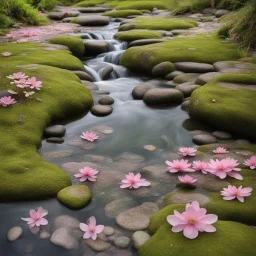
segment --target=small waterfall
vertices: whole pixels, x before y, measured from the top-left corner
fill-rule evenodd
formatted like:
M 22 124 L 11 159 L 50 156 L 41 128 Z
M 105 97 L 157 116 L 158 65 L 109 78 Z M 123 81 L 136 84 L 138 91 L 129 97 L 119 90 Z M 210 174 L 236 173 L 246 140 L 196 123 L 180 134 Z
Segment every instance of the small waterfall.
M 121 57 L 124 52 L 124 50 L 119 50 L 121 51 L 113 51 L 108 53 L 104 56 L 103 61 L 106 62 L 118 65 Z
M 84 65 L 87 73 L 91 76 L 92 76 L 92 77 L 95 83 L 96 82 L 100 81 L 102 80 L 99 74 L 92 68 L 86 65 Z
M 89 32 L 88 33 L 92 39 L 99 40 L 104 40 L 105 39 L 103 35 L 99 33 L 95 33 Z

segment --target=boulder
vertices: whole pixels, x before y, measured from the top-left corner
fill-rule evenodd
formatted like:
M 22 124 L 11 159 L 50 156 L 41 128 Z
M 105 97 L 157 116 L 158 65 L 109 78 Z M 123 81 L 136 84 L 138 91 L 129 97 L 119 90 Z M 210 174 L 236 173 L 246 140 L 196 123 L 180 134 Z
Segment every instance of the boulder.
M 227 140 L 232 139 L 232 135 L 230 133 L 223 131 L 216 131 L 211 134 L 218 139 L 225 140 Z
M 209 72 L 211 73 L 206 73 L 198 76 L 196 81 L 195 82 L 196 84 L 203 85 L 209 82 L 216 77 L 222 74 L 219 72 Z
M 114 99 L 112 97 L 108 96 L 104 96 L 100 97 L 100 98 L 98 102 L 100 105 L 110 105 L 114 104 Z
M 98 90 L 99 88 L 95 83 L 88 81 L 83 81 L 85 80 L 81 81 L 82 84 L 86 86 L 89 90 Z
M 217 143 L 217 141 L 216 137 L 212 136 L 214 135 L 208 134 L 201 134 L 194 136 L 192 140 L 195 144 L 200 145 L 210 144 Z
M 229 13 L 230 13 L 230 11 L 223 9 L 221 9 L 217 11 L 216 10 L 215 15 L 218 19 L 219 18 Z
M 10 241 L 11 242 L 16 240 L 22 235 L 23 231 L 21 227 L 17 226 L 16 226 L 12 228 L 8 231 L 7 236 L 8 241 Z
M 98 40 L 94 41 L 88 40 L 84 40 L 85 51 L 85 55 L 88 56 L 93 56 L 101 54 L 109 51 L 109 46 L 107 42 L 105 41 Z
M 173 80 L 176 76 L 181 75 L 184 73 L 180 71 L 174 71 L 170 73 L 165 76 L 165 79 L 168 80 Z
M 108 106 L 100 105 L 96 105 L 92 107 L 91 110 L 90 110 L 93 115 L 98 116 L 107 116 L 111 114 L 113 110 L 112 107 Z
M 44 131 L 45 136 L 49 138 L 50 137 L 62 137 L 64 136 L 66 132 L 66 128 L 62 125 L 55 125 L 47 127 Z
M 214 68 L 213 65 L 205 63 L 189 62 L 176 62 L 174 64 L 177 70 L 182 71 L 188 73 L 201 73 L 214 72 Z
M 160 63 L 153 67 L 152 71 L 152 75 L 155 77 L 164 77 L 171 72 L 175 70 L 175 65 L 174 67 L 173 63 L 167 61 L 165 62 Z
M 70 71 L 73 73 L 78 76 L 81 80 L 91 81 L 92 83 L 93 79 L 93 78 L 87 73 L 83 71 Z
M 124 249 L 128 248 L 130 243 L 130 238 L 125 236 L 119 236 L 121 237 L 117 237 L 114 241 L 114 244 L 119 248 Z
M 155 87 L 151 86 L 153 85 L 148 85 L 144 84 L 146 85 L 139 85 L 135 87 L 132 91 L 132 95 L 133 99 L 143 99 L 145 93 L 149 90 Z
M 63 12 L 50 12 L 47 16 L 49 19 L 54 20 L 61 20 L 65 17 L 66 17 Z
M 179 90 L 183 93 L 184 97 L 189 97 L 192 93 L 195 90 L 201 86 L 199 85 L 198 85 L 187 83 L 182 83 L 184 84 L 180 84 L 174 88 L 178 90 Z
M 134 242 L 134 247 L 137 249 L 141 246 L 148 240 L 150 239 L 150 235 L 147 232 L 143 231 L 136 231 L 132 236 L 133 244 Z
M 55 137 L 50 137 L 49 139 L 48 137 L 46 141 L 50 143 L 63 143 L 64 141 L 64 139 L 63 138 Z
M 112 66 L 108 66 L 103 68 L 99 71 L 100 77 L 101 75 L 102 80 L 106 80 L 110 79 L 111 74 L 113 71 L 114 70 Z
M 163 39 L 138 39 L 140 40 L 136 40 L 130 43 L 129 46 L 130 47 L 140 46 L 145 45 L 159 43 L 166 41 Z
M 104 26 L 109 24 L 109 18 L 105 16 L 91 15 L 89 16 L 79 16 L 76 21 L 76 23 L 82 26 Z

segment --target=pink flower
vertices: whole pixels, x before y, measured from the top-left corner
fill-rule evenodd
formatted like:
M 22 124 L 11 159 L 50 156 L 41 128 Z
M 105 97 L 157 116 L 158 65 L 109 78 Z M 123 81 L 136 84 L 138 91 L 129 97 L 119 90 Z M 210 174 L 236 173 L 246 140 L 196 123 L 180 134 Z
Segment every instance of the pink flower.
M 214 151 L 213 149 L 213 153 L 218 154 L 225 154 L 230 152 L 225 149 L 226 148 L 221 147 L 217 147 Z
M 80 174 L 77 174 L 73 175 L 77 178 L 82 178 L 79 181 L 83 182 L 87 180 L 88 179 L 90 181 L 94 181 L 92 182 L 96 181 L 97 177 L 96 176 L 99 172 L 92 168 L 86 166 L 86 167 L 79 169 Z
M 30 85 L 30 88 L 33 89 L 40 90 L 41 86 L 42 87 L 41 83 L 42 85 L 42 82 L 37 80 L 36 77 L 31 77 L 33 78 L 30 78 L 27 80 Z
M 142 186 L 150 186 L 151 184 L 150 182 L 146 181 L 146 179 L 141 178 L 141 174 L 139 173 L 135 175 L 133 174 L 135 173 L 131 172 L 130 173 L 126 175 L 126 179 L 122 180 L 122 186 L 121 184 L 120 188 L 127 188 L 131 189 L 134 188 L 138 188 Z
M 19 79 L 21 80 L 16 80 L 13 82 L 11 82 L 11 84 L 15 84 L 17 87 L 21 88 L 25 88 L 30 86 L 28 80 L 24 79 Z
M 244 165 L 251 167 L 249 168 L 251 169 L 255 169 L 256 167 L 256 156 L 252 156 L 251 158 L 244 161 Z
M 193 161 L 193 166 L 192 164 L 193 169 L 197 171 L 201 171 L 203 174 L 207 174 L 206 168 L 207 170 L 208 164 L 206 162 L 202 161 Z
M 29 92 L 25 91 L 22 92 L 25 94 L 25 97 L 29 97 L 33 95 L 34 94 L 36 93 L 33 91 Z
M 64 11 L 63 9 L 63 14 L 66 15 L 70 12 L 69 11 L 65 9 Z
M 236 198 L 241 202 L 244 202 L 244 197 L 250 196 L 253 189 L 249 187 L 245 188 L 242 188 L 242 186 L 238 187 L 238 188 L 234 186 L 230 185 L 229 184 L 228 188 L 223 188 L 223 191 L 221 191 L 221 195 L 225 197 L 222 198 L 225 200 L 232 200 Z
M 199 204 L 197 201 L 193 201 L 191 204 L 187 203 L 185 212 L 181 213 L 175 210 L 173 215 L 171 215 L 167 216 L 167 219 L 168 223 L 172 225 L 172 231 L 176 233 L 176 232 L 180 232 L 183 231 L 184 236 L 190 239 L 194 239 L 198 236 L 199 232 L 215 232 L 216 228 L 215 227 L 210 224 L 212 224 L 216 222 L 218 218 L 217 215 L 213 214 L 206 214 L 206 209 L 202 208 L 200 208 Z
M 14 73 L 11 75 L 7 76 L 7 78 L 15 80 L 18 80 L 28 78 L 28 76 L 27 76 L 23 73 L 21 72 L 17 72 L 19 73 Z
M 48 223 L 48 221 L 44 218 L 42 218 L 48 214 L 48 212 L 41 207 L 37 210 L 39 211 L 36 211 L 33 209 L 30 210 L 30 218 L 21 218 L 22 220 L 27 221 L 27 223 L 30 227 L 31 228 L 35 226 L 39 227 L 39 226 L 43 225 L 47 225 Z
M 18 94 L 18 93 L 12 90 L 8 90 L 9 93 L 12 94 Z
M 192 177 L 188 175 L 184 175 L 186 176 L 178 176 L 178 180 L 179 179 L 181 183 L 189 184 L 193 184 L 198 180 L 196 179 L 195 179 Z
M 185 148 L 187 147 L 183 147 L 179 148 L 179 153 L 177 153 L 183 156 L 195 156 L 197 151 L 197 149 L 189 147 Z
M 88 225 L 83 223 L 80 223 L 80 229 L 85 232 L 83 236 L 84 240 L 85 239 L 93 238 L 91 239 L 95 240 L 97 239 L 97 234 L 101 233 L 104 229 L 104 225 L 96 225 L 96 220 L 94 216 L 93 216 L 91 217 L 90 217 Z
M 98 134 L 94 134 L 96 133 L 85 131 L 87 132 L 83 132 L 81 136 L 81 138 L 88 141 L 93 142 L 99 138 L 100 137 L 96 135 Z
M 3 96 L 5 97 L 1 97 L 0 100 L 0 105 L 4 106 L 2 107 L 6 107 L 8 106 L 16 103 L 15 99 L 14 99 L 10 96 Z
M 7 34 L 8 39 L 9 38 L 13 38 L 13 34 Z
M 231 158 L 226 158 L 224 159 L 215 161 L 211 159 L 209 164 L 208 165 L 207 171 L 217 176 L 221 179 L 223 179 L 227 177 L 225 176 L 229 176 L 239 180 L 241 180 L 243 179 L 241 175 L 236 172 L 241 171 L 241 169 L 235 167 L 239 165 L 237 162 L 237 161 Z
M 188 163 L 188 160 L 180 159 L 182 160 L 174 160 L 173 162 L 167 161 L 164 162 L 170 167 L 168 167 L 168 171 L 172 173 L 183 172 L 193 172 L 195 171 L 191 168 L 191 164 Z
M 11 52 L 4 52 L 1 54 L 5 57 L 7 57 L 11 55 Z

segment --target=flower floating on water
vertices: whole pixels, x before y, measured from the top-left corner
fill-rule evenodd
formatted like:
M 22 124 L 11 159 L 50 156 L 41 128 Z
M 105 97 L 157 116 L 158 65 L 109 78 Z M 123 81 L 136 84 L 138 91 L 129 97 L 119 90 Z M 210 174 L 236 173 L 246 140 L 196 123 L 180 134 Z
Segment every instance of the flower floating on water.
M 95 176 L 100 172 L 92 168 L 86 166 L 86 167 L 79 169 L 80 174 L 77 174 L 73 175 L 77 178 L 81 178 L 80 179 L 79 181 L 83 182 L 87 180 L 88 179 L 90 181 L 94 181 L 92 182 L 96 181 L 97 177 Z
M 131 189 L 134 188 L 138 188 L 142 186 L 149 186 L 152 184 L 145 179 L 141 178 L 141 174 L 139 173 L 135 175 L 133 174 L 135 173 L 131 172 L 130 173 L 126 175 L 126 179 L 122 180 L 122 186 L 121 184 L 120 188 L 127 188 Z
M 168 171 L 172 173 L 183 172 L 192 172 L 196 171 L 191 168 L 190 169 L 191 165 L 192 164 L 188 163 L 188 160 L 180 159 L 182 160 L 174 160 L 173 162 L 169 161 L 165 161 L 165 162 L 169 167 L 168 166 Z
M 30 213 L 30 218 L 20 218 L 23 220 L 27 222 L 27 223 L 30 227 L 31 228 L 35 226 L 39 227 L 39 226 L 43 225 L 47 225 L 48 223 L 48 222 L 44 217 L 49 213 L 41 207 L 37 210 L 39 211 L 35 211 L 34 209 L 31 209 L 29 213 Z
M 213 149 L 213 153 L 218 154 L 225 154 L 230 152 L 225 149 L 226 148 L 221 147 L 217 147 L 214 151 Z
M 195 179 L 192 177 L 188 175 L 184 175 L 186 176 L 178 176 L 178 180 L 179 179 L 181 183 L 188 184 L 192 184 L 196 183 L 197 179 Z
M 197 151 L 197 149 L 189 147 L 182 147 L 180 148 L 179 149 L 179 153 L 177 153 L 183 156 L 195 156 Z
M 251 169 L 255 169 L 256 167 L 256 156 L 252 156 L 251 158 L 244 161 L 244 165 L 251 167 L 249 168 Z
M 184 236 L 190 239 L 194 239 L 198 236 L 199 232 L 215 232 L 216 228 L 215 227 L 210 224 L 212 224 L 216 222 L 218 218 L 217 215 L 213 214 L 206 214 L 206 211 L 207 212 L 205 208 L 200 208 L 199 204 L 197 201 L 193 201 L 191 204 L 187 203 L 185 212 L 181 213 L 175 210 L 173 215 L 171 215 L 167 216 L 167 219 L 168 223 L 172 225 L 172 231 L 176 233 L 176 232 L 180 232 L 183 231 Z
M 30 88 L 33 89 L 40 90 L 41 86 L 42 87 L 41 83 L 42 85 L 42 82 L 37 80 L 36 77 L 31 77 L 33 78 L 30 78 L 26 81 L 30 84 Z
M 91 239 L 95 240 L 97 239 L 97 234 L 100 234 L 104 229 L 104 225 L 96 225 L 96 220 L 94 216 L 93 216 L 91 217 L 90 217 L 88 225 L 84 223 L 80 223 L 80 225 L 79 226 L 81 230 L 85 232 L 83 236 L 84 240 L 85 239 L 93 238 Z
M 2 107 L 6 107 L 8 106 L 16 103 L 16 100 L 14 99 L 10 96 L 3 96 L 5 97 L 1 97 L 0 100 L 0 105 L 4 106 Z
M 231 158 L 226 158 L 224 159 L 215 161 L 211 159 L 209 165 L 208 163 L 208 167 L 207 171 L 217 176 L 221 179 L 223 179 L 227 177 L 228 176 L 232 177 L 236 179 L 241 180 L 243 179 L 241 175 L 238 173 L 236 173 L 242 170 L 239 168 L 235 168 L 240 164 L 236 162 L 238 161 Z
M 221 195 L 225 197 L 222 198 L 225 200 L 232 200 L 236 198 L 241 202 L 244 202 L 244 197 L 246 197 L 250 196 L 253 189 L 249 187 L 245 188 L 242 188 L 242 186 L 238 187 L 238 188 L 234 186 L 230 185 L 229 184 L 228 188 L 223 188 L 223 191 L 221 191 Z
M 88 141 L 93 142 L 99 138 L 99 136 L 96 136 L 98 135 L 92 132 L 86 131 L 82 133 L 81 138 Z
M 208 167 L 208 163 L 207 163 L 203 161 L 193 161 L 193 166 L 192 164 L 193 169 L 197 171 L 201 171 L 203 174 L 207 174 L 207 170 L 206 170 Z
M 4 52 L 1 54 L 5 57 L 7 57 L 11 55 L 11 52 Z
M 29 77 L 24 74 L 25 73 L 20 72 L 16 72 L 18 73 L 14 73 L 11 75 L 7 76 L 7 78 L 15 80 L 18 80 L 27 78 Z

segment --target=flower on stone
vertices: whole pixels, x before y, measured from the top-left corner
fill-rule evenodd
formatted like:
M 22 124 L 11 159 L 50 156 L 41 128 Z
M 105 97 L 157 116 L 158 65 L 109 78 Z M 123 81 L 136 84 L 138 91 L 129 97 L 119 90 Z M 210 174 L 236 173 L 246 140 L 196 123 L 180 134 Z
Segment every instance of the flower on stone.
M 11 84 L 15 84 L 17 87 L 22 88 L 30 87 L 30 85 L 28 81 L 29 80 L 23 79 L 19 79 L 21 80 L 16 80 L 13 82 L 11 82 Z
M 223 191 L 221 191 L 221 195 L 222 195 L 224 200 L 232 200 L 236 198 L 241 202 L 244 202 L 244 197 L 246 197 L 250 196 L 253 189 L 249 187 L 245 188 L 242 188 L 242 186 L 238 187 L 238 188 L 234 186 L 230 185 L 229 184 L 228 188 L 223 188 Z
M 179 149 L 179 153 L 177 153 L 183 156 L 194 156 L 196 155 L 197 149 L 189 147 L 180 147 Z
M 165 162 L 169 167 L 168 166 L 168 171 L 172 173 L 183 172 L 192 172 L 196 171 L 191 168 L 191 164 L 187 162 L 189 161 L 187 160 L 182 159 L 180 160 L 175 160 L 171 162 L 172 161 L 165 161 Z
M 70 12 L 66 9 L 64 9 L 63 12 L 64 15 L 66 15 Z
M 30 88 L 33 89 L 40 90 L 41 86 L 42 87 L 41 83 L 42 85 L 42 82 L 37 80 L 36 77 L 31 77 L 33 78 L 30 78 L 26 81 L 30 84 Z
M 73 175 L 77 178 L 81 178 L 80 179 L 79 181 L 83 182 L 87 180 L 92 181 L 92 182 L 96 181 L 97 177 L 95 176 L 100 172 L 92 168 L 86 166 L 86 167 L 79 169 L 80 174 L 77 174 Z
M 251 167 L 249 168 L 251 169 L 255 169 L 256 167 L 256 156 L 252 156 L 251 158 L 244 161 L 244 165 Z
M 82 133 L 81 138 L 88 141 L 93 142 L 99 138 L 99 136 L 96 136 L 98 135 L 92 132 L 86 131 Z
M 5 97 L 1 97 L 0 100 L 0 105 L 4 106 L 2 107 L 6 107 L 8 106 L 16 103 L 16 100 L 14 99 L 10 96 L 3 96 Z
M 25 97 L 29 97 L 33 95 L 34 94 L 36 93 L 33 91 L 27 92 L 29 91 L 23 91 L 23 92 L 25 95 Z
M 7 57 L 11 55 L 11 52 L 4 52 L 1 54 L 5 57 Z
M 197 171 L 201 171 L 203 174 L 207 174 L 206 168 L 207 170 L 208 166 L 208 163 L 207 163 L 203 161 L 193 161 L 193 163 L 192 168 Z
M 140 187 L 143 186 L 149 186 L 152 184 L 145 179 L 141 178 L 141 174 L 139 173 L 135 175 L 133 174 L 135 173 L 131 172 L 130 173 L 126 175 L 126 179 L 122 180 L 122 186 L 121 184 L 120 188 L 128 188 L 130 189 L 135 188 L 135 189 Z
M 15 80 L 18 80 L 27 78 L 29 77 L 24 74 L 25 73 L 20 72 L 16 72 L 18 73 L 14 73 L 11 75 L 7 76 L 7 78 Z
M 192 184 L 196 183 L 197 179 L 195 179 L 192 177 L 188 175 L 184 175 L 186 176 L 178 176 L 178 180 L 179 179 L 181 183 L 188 184 Z
M 198 201 L 194 201 L 190 204 L 188 203 L 184 212 L 183 213 L 179 213 L 179 212 L 175 210 L 173 215 L 171 215 L 167 216 L 167 219 L 168 223 L 172 225 L 172 231 L 176 233 L 176 232 L 180 232 L 183 231 L 184 236 L 190 239 L 195 239 L 199 234 L 199 232 L 215 232 L 216 228 L 215 227 L 210 224 L 212 224 L 216 222 L 218 218 L 217 215 L 213 214 L 206 214 L 206 211 L 207 212 L 205 208 L 200 208 Z
M 226 151 L 228 150 L 222 147 L 217 147 L 214 151 L 213 149 L 213 153 L 218 154 L 225 154 L 230 152 L 228 151 Z
M 97 239 L 97 234 L 98 234 L 102 233 L 104 229 L 104 225 L 96 225 L 96 220 L 94 216 L 90 217 L 88 224 L 82 223 L 79 224 L 80 229 L 85 232 L 83 236 L 84 240 L 85 239 L 93 238 L 91 239 L 95 240 Z
M 20 218 L 23 220 L 27 222 L 27 223 L 30 227 L 31 228 L 35 226 L 39 227 L 39 226 L 43 225 L 47 225 L 48 223 L 48 222 L 44 217 L 49 213 L 41 207 L 37 210 L 39 211 L 36 211 L 33 209 L 30 210 L 29 215 L 30 213 L 30 218 Z

